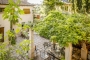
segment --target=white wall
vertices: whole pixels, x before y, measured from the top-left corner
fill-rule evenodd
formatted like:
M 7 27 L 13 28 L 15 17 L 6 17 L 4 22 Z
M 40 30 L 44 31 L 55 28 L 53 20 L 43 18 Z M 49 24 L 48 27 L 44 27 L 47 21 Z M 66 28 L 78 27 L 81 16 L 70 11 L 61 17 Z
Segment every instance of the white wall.
M 0 27 L 4 27 L 4 41 L 8 41 L 8 38 L 6 33 L 10 28 L 10 24 L 8 20 L 3 20 L 2 15 L 4 13 L 0 13 Z
M 26 8 L 27 10 L 27 8 L 30 9 L 30 14 L 23 14 L 19 16 L 23 19 L 21 20 L 19 20 L 20 25 L 22 22 L 28 23 L 26 22 L 30 21 L 33 22 L 33 6 L 20 6 L 20 7 L 22 10 Z M 17 29 L 17 26 L 14 26 L 14 29 Z
M 22 20 L 19 21 L 20 23 L 23 22 L 33 21 L 33 7 L 31 6 L 20 6 L 21 9 L 23 9 L 27 8 L 25 9 L 29 8 L 30 10 L 30 14 L 25 14 L 21 15 Z
M 30 8 L 30 14 L 24 14 L 19 16 L 23 19 L 18 21 L 20 22 L 18 23 L 26 22 L 27 23 L 29 21 L 33 21 L 33 13 L 32 9 L 33 11 L 33 6 L 20 6 L 21 9 L 28 8 Z M 8 36 L 7 35 L 6 33 L 10 28 L 10 24 L 8 20 L 3 20 L 2 15 L 3 13 L 4 12 L 0 13 L 0 27 L 4 27 L 4 37 Z M 5 5 L 0 5 L 0 7 L 5 7 Z M 14 26 L 15 30 L 17 27 L 18 26 Z M 7 39 L 6 38 L 6 40 L 7 40 Z

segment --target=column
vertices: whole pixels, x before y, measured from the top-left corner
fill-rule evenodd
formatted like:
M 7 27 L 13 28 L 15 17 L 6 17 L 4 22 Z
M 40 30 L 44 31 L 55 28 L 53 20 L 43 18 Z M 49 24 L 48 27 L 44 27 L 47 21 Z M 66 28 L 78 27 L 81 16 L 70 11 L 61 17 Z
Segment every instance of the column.
M 65 47 L 65 60 L 72 60 L 72 43 L 68 43 L 68 45 L 69 46 Z

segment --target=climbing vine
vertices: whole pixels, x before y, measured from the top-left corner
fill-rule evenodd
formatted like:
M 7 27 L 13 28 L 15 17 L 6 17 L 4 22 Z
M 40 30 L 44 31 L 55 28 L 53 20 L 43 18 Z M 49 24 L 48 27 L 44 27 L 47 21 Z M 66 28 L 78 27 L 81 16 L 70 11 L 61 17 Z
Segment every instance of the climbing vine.
M 42 21 L 36 25 L 34 29 L 42 36 L 48 39 L 52 38 L 52 36 L 56 36 L 55 39 L 60 45 L 65 46 L 70 42 L 74 44 L 76 44 L 80 41 L 82 40 L 86 41 L 90 41 L 90 31 L 89 33 L 90 29 L 90 16 L 81 14 L 78 14 L 66 15 L 56 11 L 52 12 Z

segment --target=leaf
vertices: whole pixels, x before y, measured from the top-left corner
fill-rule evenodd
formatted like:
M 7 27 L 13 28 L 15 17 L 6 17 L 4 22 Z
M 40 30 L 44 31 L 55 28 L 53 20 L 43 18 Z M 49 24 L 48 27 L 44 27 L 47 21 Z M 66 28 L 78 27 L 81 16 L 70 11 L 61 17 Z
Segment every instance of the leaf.
M 20 28 L 17 28 L 15 31 L 16 34 L 20 32 Z
M 2 39 L 2 34 L 0 34 L 0 39 Z
M 12 21 L 13 24 L 16 24 L 20 18 L 21 21 L 20 15 L 23 14 L 23 10 L 20 9 L 18 4 L 20 3 L 20 0 L 18 0 L 15 2 L 12 0 L 7 1 L 9 2 L 9 6 L 8 4 L 4 10 L 3 18 L 5 19 L 9 19 L 7 20 Z

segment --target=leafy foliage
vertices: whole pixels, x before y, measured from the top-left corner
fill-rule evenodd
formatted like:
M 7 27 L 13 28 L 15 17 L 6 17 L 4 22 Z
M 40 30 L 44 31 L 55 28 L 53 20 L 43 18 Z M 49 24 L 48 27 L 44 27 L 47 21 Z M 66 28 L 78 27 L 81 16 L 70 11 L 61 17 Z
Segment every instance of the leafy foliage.
M 53 42 L 56 42 L 57 36 L 51 36 L 50 40 Z
M 2 39 L 2 34 L 0 34 L 0 39 Z
M 7 46 L 7 43 L 0 43 L 0 60 L 28 60 L 28 54 L 27 54 L 30 48 L 29 49 L 30 40 L 26 40 L 22 41 L 19 45 L 11 46 Z M 8 47 L 9 47 L 9 48 L 8 49 Z
M 14 0 L 9 0 L 9 6 L 8 4 L 4 10 L 3 18 L 6 19 L 7 19 L 14 24 L 16 24 L 17 23 L 19 19 L 21 19 L 19 15 L 22 14 L 23 14 L 23 10 L 20 9 L 18 5 L 20 4 L 20 0 L 17 0 L 17 2 L 12 1 Z
M 56 12 L 51 12 L 51 14 L 50 14 L 42 21 L 38 24 L 37 25 L 34 29 L 39 32 L 40 35 L 44 37 L 49 39 L 51 36 L 55 35 L 57 31 L 54 30 L 57 25 L 58 27 L 59 23 L 60 22 L 62 22 L 60 21 L 65 19 L 64 15 L 59 12 L 55 11 Z M 57 30 L 57 29 L 56 28 L 56 30 Z
M 55 10 L 55 9 L 54 5 L 55 6 L 54 2 L 56 1 L 53 0 L 44 0 L 43 4 L 45 5 L 45 14 L 47 15 L 50 11 Z
M 67 42 L 72 42 L 73 44 L 77 44 L 79 40 L 80 42 L 81 40 L 90 41 L 90 31 L 89 33 L 90 29 L 90 17 L 86 15 L 78 14 L 66 15 L 59 12 L 55 12 L 57 11 L 53 12 L 47 16 L 44 20 L 45 21 L 42 21 L 36 25 L 35 30 L 42 36 L 48 39 L 52 38 L 52 36 L 56 36 L 55 39 L 57 42 L 63 46 L 65 46 L 69 43 Z
M 23 10 L 20 9 L 18 5 L 20 4 L 20 0 L 17 0 L 16 2 L 12 0 L 8 0 L 9 4 L 5 7 L 4 11 L 3 16 L 4 19 L 8 19 L 10 22 L 10 31 L 8 31 L 8 33 L 9 39 L 11 44 L 15 44 L 16 43 L 15 40 L 15 34 L 13 28 L 13 24 L 15 24 L 19 21 L 18 20 L 22 19 L 20 18 L 20 14 L 23 14 Z
M 9 49 L 7 47 L 7 43 L 0 43 L 0 60 L 13 60 L 13 58 L 11 58 Z
M 55 7 L 55 6 L 59 5 L 63 5 L 64 3 L 58 0 L 44 0 L 43 3 L 44 7 L 45 5 L 44 11 L 45 9 L 45 14 L 48 15 L 50 11 L 56 10 Z
M 89 11 L 90 7 L 90 0 L 69 0 L 73 2 L 72 3 L 73 10 L 77 10 L 77 12 L 86 13 L 84 12 L 90 13 Z
M 15 33 L 12 29 L 11 32 L 9 29 L 7 32 L 9 39 L 9 43 L 13 45 L 14 44 L 16 44 L 16 38 Z

